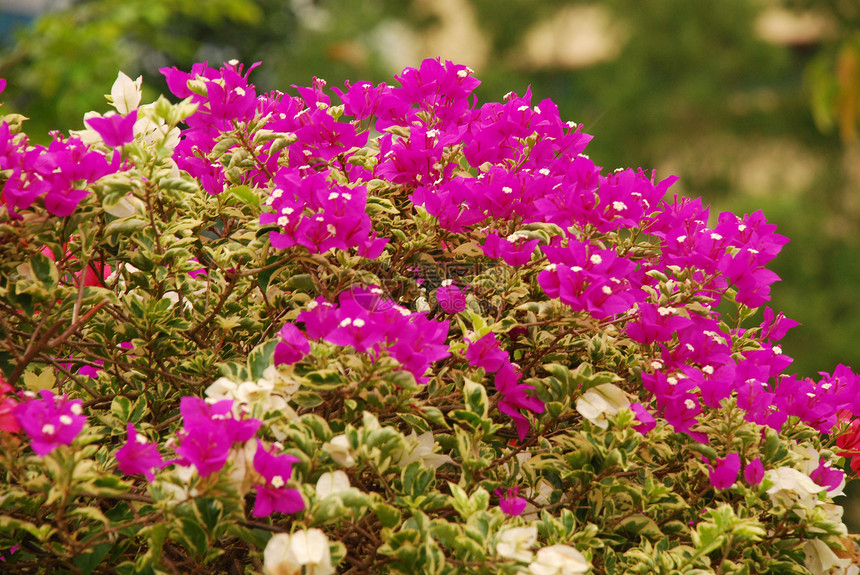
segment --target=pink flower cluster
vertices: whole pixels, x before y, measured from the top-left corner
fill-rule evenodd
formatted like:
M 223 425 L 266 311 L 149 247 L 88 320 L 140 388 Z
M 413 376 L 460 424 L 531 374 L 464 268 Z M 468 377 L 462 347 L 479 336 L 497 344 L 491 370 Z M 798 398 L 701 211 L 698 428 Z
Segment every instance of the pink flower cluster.
M 726 298 L 754 309 L 767 304 L 776 275 L 766 267 L 788 241 L 758 212 L 741 217 L 725 212 L 713 219 L 699 199 L 667 198 L 674 177 L 660 181 L 642 170 L 625 169 L 608 174 L 582 154 L 591 138 L 575 123 L 561 121 L 557 106 L 547 99 L 533 105 L 531 91 L 478 107 L 472 92 L 480 84 L 468 67 L 430 59 L 396 77 L 399 85 L 356 83 L 335 91 L 343 104 L 344 122 L 320 79 L 292 96 L 277 92 L 258 94 L 241 65 L 227 64 L 217 69 L 198 63 L 188 72 L 163 68 L 171 92 L 199 106 L 187 120 L 174 154 L 175 161 L 214 196 L 239 183 L 267 191 L 261 222 L 273 247 L 305 249 L 310 253 L 353 249 L 366 259 L 378 259 L 393 238 L 378 237 L 366 209 L 373 179 L 388 181 L 435 218 L 442 229 L 483 238 L 483 255 L 516 268 L 537 267 L 537 282 L 547 298 L 557 299 L 578 315 L 616 324 L 647 358 L 641 380 L 645 392 L 634 408 L 643 434 L 654 425 L 654 414 L 700 442 L 709 438 L 695 428 L 702 414 L 733 397 L 749 421 L 779 429 L 793 416 L 827 434 L 845 414 L 860 414 L 860 379 L 844 365 L 816 381 L 784 374 L 791 361 L 777 344 L 795 322 L 766 308 L 762 324 L 748 331 L 723 329 L 717 307 Z M 285 325 L 275 355 L 276 363 L 293 363 L 309 352 L 309 340 L 322 340 L 377 357 L 386 352 L 423 382 L 432 363 L 447 357 L 449 325 L 383 300 L 377 289 L 342 292 L 336 304 L 319 298 L 297 317 L 304 330 Z M 119 169 L 119 153 L 109 157 L 76 139 L 56 135 L 49 147 L 33 146 L 0 123 L 0 170 L 9 172 L 0 199 L 14 217 L 41 197 L 53 215 L 69 216 L 87 193 L 87 185 Z M 259 421 L 233 417 L 231 401 L 208 405 L 186 397 L 182 404 L 184 427 L 176 453 L 203 476 L 220 471 L 233 445 L 253 438 Z M 500 411 L 511 417 L 522 440 L 531 426 L 526 413 L 541 414 L 544 407 L 491 333 L 467 346 L 466 361 L 493 376 Z M 24 401 L 12 410 L 38 454 L 72 440 L 83 424 L 74 402 L 44 394 L 41 400 Z M 130 428 L 120 468 L 146 475 L 164 463 Z M 126 144 L 135 119 L 133 114 L 89 121 L 109 147 Z M 289 472 L 289 460 L 270 461 L 261 449 L 259 470 L 267 479 L 258 492 L 264 496 Z M 733 484 L 742 466 L 736 453 L 712 463 L 712 482 L 719 487 Z M 465 301 L 459 288 L 443 285 L 436 297 L 446 313 L 461 311 Z M 351 161 L 355 152 L 368 144 L 371 128 L 380 133 L 377 155 L 367 161 Z M 529 224 L 554 224 L 561 231 L 548 242 L 523 233 Z M 253 156 L 253 168 L 232 169 L 228 158 L 240 152 Z M 761 478 L 757 464 L 750 461 L 748 482 Z M 835 480 L 827 468 L 816 473 L 828 486 Z M 291 507 L 285 500 L 262 505 L 264 510 Z M 740 350 L 734 344 L 742 337 L 752 342 Z M 254 139 L 263 129 L 273 138 Z M 841 447 L 857 452 L 855 442 Z
M 375 233 L 371 234 L 371 221 L 365 211 L 367 195 L 365 186 L 344 186 L 329 180 L 325 174 L 313 170 L 304 165 L 299 168 L 281 167 L 273 178 L 274 189 L 265 203 L 275 211 L 262 214 L 260 220 L 263 225 L 276 225 L 280 231 L 272 231 L 269 237 L 273 247 L 284 249 L 297 245 L 305 246 L 312 253 L 321 253 L 333 248 L 343 250 L 356 246 L 358 254 L 374 260 L 383 250 L 388 240 L 377 238 Z
M 127 475 L 143 474 L 151 482 L 155 477 L 153 471 L 170 464 L 193 465 L 200 477 L 206 477 L 223 469 L 235 445 L 244 443 L 253 438 L 262 422 L 253 418 L 234 417 L 233 400 L 226 400 L 211 404 L 194 397 L 182 397 L 180 407 L 184 427 L 178 432 L 178 443 L 174 442 L 174 450 L 179 457 L 170 461 L 163 460 L 156 443 L 151 443 L 145 435 L 138 433 L 132 423 L 127 423 L 127 442 L 115 454 L 118 470 Z M 23 393 L 20 404 L 6 394 L 14 390 L 0 378 L 0 431 L 11 433 L 23 432 L 30 438 L 30 446 L 37 455 L 46 456 L 61 445 L 71 445 L 83 429 L 87 419 L 83 413 L 81 400 L 69 400 L 67 396 L 56 396 L 49 390 L 42 390 L 38 396 L 30 392 Z M 253 514 L 261 518 L 274 512 L 293 513 L 304 510 L 304 502 L 298 490 L 284 487 L 291 476 L 292 464 L 299 460 L 288 454 L 278 455 L 266 449 L 258 438 L 257 448 L 253 462 L 255 470 L 265 481 L 255 484 L 257 495 Z
M 53 133 L 54 140 L 46 147 L 39 145 L 30 146 L 26 137 L 12 134 L 8 124 L 4 122 L 0 124 L 0 170 L 10 170 L 10 174 L 0 193 L 0 203 L 4 204 L 12 217 L 20 219 L 19 211 L 29 209 L 37 199 L 42 198 L 46 210 L 57 217 L 67 217 L 73 213 L 82 199 L 88 194 L 87 185 L 95 182 L 105 176 L 117 172 L 120 168 L 120 155 L 116 152 L 109 158 L 100 151 L 89 148 L 77 137 L 66 138 L 57 133 Z
M 56 396 L 49 390 L 40 390 L 40 399 L 28 396 L 14 408 L 12 412 L 19 426 L 29 437 L 31 441 L 30 445 L 35 453 L 41 456 L 47 455 L 61 445 L 70 445 L 82 430 L 87 418 L 83 413 L 81 400 L 69 400 L 66 395 Z
M 120 154 L 114 153 L 109 159 L 102 152 L 91 149 L 76 137 L 66 138 L 55 131 L 52 143 L 47 147 L 39 145 L 30 146 L 26 136 L 13 134 L 7 122 L 0 122 L 0 170 L 10 172 L 0 191 L 0 204 L 5 205 L 12 218 L 21 219 L 20 211 L 28 209 L 39 198 L 43 198 L 45 209 L 57 217 L 67 217 L 73 213 L 82 199 L 88 194 L 86 186 L 109 174 L 117 172 L 120 168 Z M 7 81 L 0 79 L 0 94 L 5 90 Z M 103 127 L 95 120 L 99 127 L 98 132 L 102 135 Z
M 281 330 L 282 340 L 276 349 L 276 359 L 283 358 L 279 363 L 292 363 L 307 353 L 307 340 L 324 340 L 335 345 L 353 347 L 356 351 L 377 357 L 384 351 L 396 360 L 420 382 L 427 382 L 426 373 L 431 364 L 449 356 L 448 347 L 445 343 L 449 328 L 448 323 L 429 320 L 424 313 L 414 313 L 382 297 L 382 289 L 372 287 L 368 289 L 356 288 L 341 293 L 336 305 L 321 298 L 309 303 L 306 309 L 300 313 L 297 319 L 304 324 L 305 336 L 294 326 Z
M 466 350 L 466 359 L 471 366 L 483 368 L 487 373 L 495 373 L 495 386 L 500 395 L 498 403 L 498 409 L 513 420 L 520 440 L 524 440 L 530 428 L 529 419 L 523 414 L 523 410 L 531 412 L 536 415 L 543 413 L 544 405 L 542 401 L 529 393 L 535 387 L 520 382 L 521 375 L 518 369 L 510 360 L 508 353 L 500 348 L 495 334 L 491 332 L 469 344 Z

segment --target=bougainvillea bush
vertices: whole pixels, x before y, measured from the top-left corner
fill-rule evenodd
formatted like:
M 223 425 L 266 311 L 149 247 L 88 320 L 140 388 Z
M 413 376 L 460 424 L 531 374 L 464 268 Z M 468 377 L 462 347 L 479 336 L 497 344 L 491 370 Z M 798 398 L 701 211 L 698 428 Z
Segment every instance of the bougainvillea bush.
M 329 90 L 321 79 L 292 93 L 258 93 L 240 64 L 162 70 L 174 97 L 141 105 L 141 83 L 120 74 L 108 97 L 114 112 L 87 114 L 79 132 L 54 133 L 48 147 L 30 144 L 20 116 L 6 115 L 0 125 L 0 371 L 0 571 L 14 573 L 263 573 L 269 575 L 351 573 L 463 573 L 555 575 L 621 573 L 857 573 L 855 542 L 842 522 L 843 467 L 860 468 L 860 377 L 842 365 L 814 380 L 793 376 L 778 341 L 797 323 L 768 307 L 770 285 L 779 278 L 766 267 L 787 241 L 761 214 L 712 216 L 700 200 L 673 196 L 669 180 L 633 168 L 606 172 L 583 154 L 590 137 L 528 91 L 479 106 L 472 92 L 479 82 L 466 66 L 430 59 L 396 77 L 397 86 L 357 83 Z

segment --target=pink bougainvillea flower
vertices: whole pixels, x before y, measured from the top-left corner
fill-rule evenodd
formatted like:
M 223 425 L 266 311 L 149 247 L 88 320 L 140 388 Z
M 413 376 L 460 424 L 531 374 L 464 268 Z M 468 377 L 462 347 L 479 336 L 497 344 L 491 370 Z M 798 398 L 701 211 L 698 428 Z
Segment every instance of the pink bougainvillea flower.
M 274 361 L 276 365 L 287 364 L 293 364 L 300 360 L 310 352 L 310 345 L 307 339 L 301 331 L 294 325 L 290 323 L 286 323 L 281 329 L 279 333 L 281 340 L 277 345 L 274 352 Z
M 792 319 L 786 317 L 783 312 L 776 313 L 769 307 L 765 307 L 762 324 L 760 324 L 761 330 L 760 336 L 763 340 L 776 341 L 782 339 L 789 330 L 794 327 L 800 325 L 800 323 Z
M 544 404 L 539 398 L 531 396 L 530 393 L 535 387 L 520 382 L 520 375 L 514 368 L 510 361 L 506 360 L 495 376 L 495 385 L 501 396 L 497 404 L 499 411 L 513 418 L 520 441 L 524 440 L 530 428 L 530 423 L 521 410 L 530 411 L 536 415 L 543 413 L 545 408 Z
M 253 418 L 238 419 L 233 417 L 233 400 L 223 400 L 210 405 L 200 398 L 187 396 L 182 398 L 180 407 L 184 428 L 180 435 L 180 444 L 174 449 L 181 458 L 179 462 L 193 464 L 201 477 L 205 477 L 222 469 L 227 460 L 231 448 L 235 442 L 245 442 L 253 437 L 262 422 Z
M 750 461 L 746 466 L 744 470 L 744 477 L 747 483 L 752 486 L 756 486 L 760 484 L 764 477 L 764 468 L 760 458 L 757 457 Z
M 136 432 L 133 424 L 127 423 L 127 443 L 115 454 L 118 469 L 129 476 L 140 473 L 145 475 L 150 482 L 155 478 L 152 469 L 161 469 L 165 464 L 158 451 L 157 445 L 148 442 L 145 436 Z
M 19 403 L 10 395 L 14 390 L 10 385 L 3 380 L 2 376 L 0 376 L 0 431 L 13 433 L 17 433 L 21 431 L 21 427 L 14 414 L 14 410 Z
M 265 484 L 255 484 L 257 494 L 253 514 L 258 517 L 265 517 L 276 511 L 283 513 L 296 513 L 304 509 L 305 505 L 301 493 L 297 490 L 284 487 L 292 474 L 292 465 L 300 460 L 290 454 L 275 455 L 266 449 L 258 438 L 256 451 L 253 462 L 254 468 L 265 480 Z
M 492 258 L 502 258 L 508 265 L 516 267 L 525 265 L 529 260 L 535 248 L 539 244 L 539 239 L 527 240 L 526 236 L 518 234 L 513 234 L 506 238 L 502 238 L 495 233 L 487 234 L 485 244 L 481 248 L 485 255 Z
M 465 296 L 459 287 L 450 283 L 444 283 L 436 291 L 436 298 L 439 305 L 443 312 L 453 315 L 465 310 L 466 304 Z
M 644 406 L 637 402 L 638 403 L 632 403 L 629 407 L 634 413 L 639 423 L 633 428 L 640 433 L 644 435 L 656 427 L 656 420 Z
M 21 547 L 18 545 L 12 545 L 8 550 L 8 555 L 10 559 L 13 554 L 17 552 L 17 550 Z M 0 554 L 0 562 L 4 562 L 7 560 L 6 553 L 7 552 L 3 552 L 1 553 Z
M 504 513 L 511 516 L 517 516 L 522 514 L 528 502 L 523 498 L 518 496 L 518 487 L 514 487 L 508 489 L 505 491 L 500 488 L 496 489 L 495 493 L 500 499 L 499 506 Z
M 712 484 L 715 488 L 720 490 L 729 488 L 733 486 L 740 470 L 740 456 L 736 453 L 730 453 L 724 458 L 717 458 L 716 463 L 709 469 L 709 478 Z
M 86 120 L 87 125 L 99 134 L 106 146 L 113 147 L 119 147 L 134 140 L 134 125 L 137 119 L 137 110 L 133 110 L 128 115 L 124 116 L 117 114 L 110 115 L 99 118 L 91 118 Z
M 40 390 L 41 399 L 32 399 L 23 401 L 13 409 L 13 413 L 18 423 L 31 440 L 31 446 L 36 453 L 41 456 L 47 455 L 60 445 L 70 445 L 83 428 L 87 418 L 82 413 L 82 400 L 68 400 L 67 396 L 56 396 L 49 390 Z
M 505 363 L 509 361 L 508 354 L 504 350 L 500 349 L 495 333 L 490 332 L 479 339 L 470 343 L 466 350 L 466 358 L 471 366 L 484 368 L 486 372 L 491 373 L 498 371 Z
M 817 468 L 810 473 L 810 478 L 817 484 L 821 486 L 826 487 L 828 491 L 832 491 L 840 487 L 845 479 L 845 475 L 843 471 L 831 467 L 829 462 L 821 459 Z
M 860 419 L 854 419 L 850 424 L 846 431 L 837 437 L 837 445 L 840 450 L 837 454 L 843 457 L 850 458 L 850 466 L 856 473 L 860 473 Z

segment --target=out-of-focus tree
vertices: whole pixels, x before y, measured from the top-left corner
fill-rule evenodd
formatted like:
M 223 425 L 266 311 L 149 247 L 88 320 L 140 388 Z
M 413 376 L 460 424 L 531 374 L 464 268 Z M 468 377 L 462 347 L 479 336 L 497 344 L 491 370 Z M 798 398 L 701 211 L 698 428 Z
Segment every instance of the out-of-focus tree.
M 801 13 L 811 20 L 817 18 L 826 25 L 827 33 L 821 48 L 808 65 L 807 76 L 809 84 L 812 108 L 816 123 L 821 130 L 827 132 L 837 129 L 842 142 L 848 143 L 857 141 L 860 122 L 860 3 L 842 0 L 782 0 L 785 6 Z
M 82 113 L 102 101 L 102 87 L 111 83 L 119 69 L 132 76 L 143 74 L 150 91 L 166 90 L 157 68 L 164 66 L 187 68 L 196 61 L 222 62 L 233 58 L 250 63 L 264 58 L 266 67 L 257 82 L 264 86 L 289 75 L 288 84 L 305 82 L 309 77 L 333 71 L 345 76 L 370 72 L 375 66 L 361 45 L 362 35 L 382 17 L 400 14 L 402 4 L 393 0 L 333 0 L 323 3 L 303 0 L 77 0 L 62 9 L 43 14 L 29 28 L 22 30 L 15 45 L 0 59 L 0 75 L 10 81 L 7 93 L 11 105 L 32 118 L 31 132 L 80 127 Z

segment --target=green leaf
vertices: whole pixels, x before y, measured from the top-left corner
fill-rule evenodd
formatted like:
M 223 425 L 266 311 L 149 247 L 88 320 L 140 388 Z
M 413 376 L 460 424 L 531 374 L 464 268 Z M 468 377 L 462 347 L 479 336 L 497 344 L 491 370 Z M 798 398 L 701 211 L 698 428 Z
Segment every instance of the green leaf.
M 196 519 L 187 517 L 180 518 L 181 528 L 179 538 L 192 553 L 199 557 L 205 556 L 208 548 L 208 540 L 206 534 L 200 526 Z
M 346 508 L 342 500 L 337 497 L 325 497 L 312 511 L 312 525 L 317 526 L 341 519 L 346 513 Z
M 237 382 L 250 381 L 250 372 L 247 366 L 236 362 L 225 362 L 218 365 L 221 375 Z
M 263 378 L 263 372 L 269 367 L 273 365 L 274 359 L 274 352 L 275 348 L 279 342 L 276 338 L 268 341 L 256 346 L 250 353 L 247 361 L 248 369 L 251 381 L 256 381 Z
M 52 290 L 57 286 L 59 279 L 58 271 L 53 261 L 42 253 L 37 253 L 30 256 L 29 266 L 32 272 L 32 277 L 40 282 L 46 290 Z
M 83 575 L 90 575 L 111 550 L 114 544 L 112 543 L 104 543 L 95 546 L 91 552 L 75 557 L 73 561 Z
M 481 384 L 465 378 L 463 391 L 466 406 L 472 412 L 483 418 L 487 417 L 488 411 L 488 400 L 486 388 Z
M 132 402 L 127 397 L 121 396 L 116 396 L 111 403 L 110 409 L 111 413 L 124 423 L 129 422 L 132 408 Z
M 107 224 L 104 231 L 107 236 L 116 234 L 125 235 L 129 235 L 135 232 L 146 228 L 150 223 L 136 215 L 126 217 L 114 220 Z
M 255 207 L 259 207 L 260 199 L 258 195 L 246 185 L 242 185 L 231 188 L 226 192 L 233 196 L 245 205 L 251 205 Z
M 659 528 L 653 519 L 642 514 L 635 514 L 626 518 L 619 524 L 619 528 L 634 535 L 642 536 L 651 539 L 657 539 L 663 536 Z
M 38 375 L 33 371 L 26 371 L 23 376 L 24 385 L 28 390 L 38 392 L 44 389 L 49 390 L 53 389 L 56 381 L 56 377 L 53 369 L 48 368 L 44 368 L 42 372 Z
M 301 407 L 312 408 L 322 404 L 323 400 L 321 396 L 315 392 L 300 390 L 292 396 L 292 401 Z
M 432 406 L 424 406 L 421 411 L 423 416 L 431 423 L 439 427 L 450 429 L 450 427 L 446 420 L 445 415 L 440 409 Z
M 401 521 L 402 516 L 400 510 L 395 507 L 379 501 L 373 508 L 373 510 L 383 527 L 392 528 L 396 527 Z
M 195 499 L 195 507 L 203 525 L 205 526 L 209 533 L 215 536 L 216 531 L 223 514 L 223 506 L 219 500 L 210 497 Z
M 327 390 L 336 389 L 343 386 L 345 382 L 345 376 L 335 369 L 323 369 L 321 370 L 313 371 L 306 374 L 307 381 L 306 386 L 311 389 L 320 390 Z
M 435 473 L 433 469 L 425 468 L 420 462 L 416 461 L 411 463 L 403 470 L 401 475 L 404 492 L 414 498 L 428 494 L 431 487 L 435 482 Z

